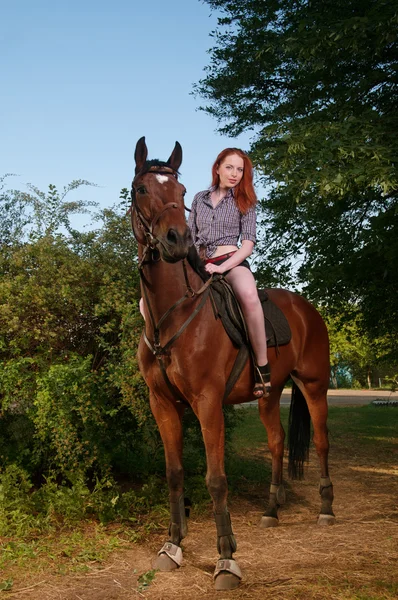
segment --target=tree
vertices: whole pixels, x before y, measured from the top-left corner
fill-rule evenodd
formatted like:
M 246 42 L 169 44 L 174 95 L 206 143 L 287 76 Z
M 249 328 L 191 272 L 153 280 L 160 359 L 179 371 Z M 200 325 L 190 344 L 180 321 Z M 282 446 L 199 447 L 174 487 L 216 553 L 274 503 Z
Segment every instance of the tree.
M 326 311 L 321 311 L 329 331 L 330 349 L 331 377 L 333 387 L 349 387 L 356 386 L 372 388 L 378 386 L 379 369 L 385 355 L 385 342 L 383 338 L 375 339 L 363 334 L 361 324 L 361 315 L 351 310 L 351 318 L 347 319 L 344 314 L 332 316 Z M 393 374 L 392 365 L 385 365 Z
M 250 154 L 263 182 L 269 186 L 269 197 L 262 201 L 262 221 L 266 233 L 259 247 L 261 262 L 258 272 L 260 281 L 300 286 L 310 298 L 340 310 L 352 306 L 362 311 L 365 329 L 391 337 L 390 351 L 394 352 L 398 318 L 396 295 L 398 280 L 398 201 L 397 157 L 398 153 L 397 40 L 398 2 L 389 0 L 325 0 L 321 2 L 293 0 L 206 0 L 211 7 L 224 12 L 213 35 L 215 42 L 205 78 L 196 85 L 196 93 L 210 102 L 202 108 L 218 120 L 221 132 L 235 135 L 248 130 L 256 131 Z
M 23 237 L 24 229 L 28 222 L 28 218 L 25 212 L 25 204 L 22 199 L 20 192 L 5 189 L 7 177 L 11 175 L 4 175 L 0 180 L 0 245 L 3 249 L 8 246 L 14 243 L 18 243 Z
M 132 469 L 132 457 L 139 453 L 141 458 L 135 465 L 136 474 L 146 467 L 142 457 L 142 425 L 149 413 L 146 387 L 138 373 L 135 351 L 142 328 L 138 307 L 137 247 L 126 212 L 125 201 L 122 206 L 102 211 L 98 216 L 99 228 L 83 234 L 70 226 L 69 216 L 76 208 L 85 209 L 85 203 L 66 203 L 53 185 L 48 195 L 36 192 L 35 219 L 21 236 L 10 236 L 10 243 L 0 246 L 0 453 L 2 465 L 16 464 L 28 470 L 30 474 L 48 473 L 50 468 L 61 474 L 86 474 L 87 470 L 102 475 L 112 469 Z M 21 206 L 31 209 L 27 201 Z M 75 184 L 66 187 L 74 190 Z

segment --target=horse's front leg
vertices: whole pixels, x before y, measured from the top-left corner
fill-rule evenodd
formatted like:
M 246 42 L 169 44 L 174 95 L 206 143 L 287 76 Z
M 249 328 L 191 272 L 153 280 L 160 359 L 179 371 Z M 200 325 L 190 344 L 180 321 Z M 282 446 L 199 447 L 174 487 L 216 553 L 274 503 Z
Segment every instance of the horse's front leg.
M 166 473 L 169 490 L 170 514 L 169 539 L 160 550 L 154 562 L 154 568 L 164 571 L 170 571 L 179 567 L 182 561 L 182 551 L 180 546 L 181 540 L 187 535 L 187 523 L 184 502 L 183 477 L 182 450 L 183 446 L 182 437 L 182 418 L 185 407 L 162 398 L 151 392 L 150 397 L 150 403 L 152 411 L 158 426 L 164 447 L 166 466 Z
M 237 548 L 232 529 L 230 515 L 227 508 L 227 501 L 228 489 L 224 466 L 224 419 L 222 407 L 202 398 L 194 408 L 200 423 L 206 451 L 207 467 L 206 484 L 213 501 L 214 512 L 217 532 L 217 547 L 220 557 L 217 563 L 214 575 L 216 589 L 220 590 L 237 588 L 242 577 L 240 569 L 237 563 L 232 557 Z

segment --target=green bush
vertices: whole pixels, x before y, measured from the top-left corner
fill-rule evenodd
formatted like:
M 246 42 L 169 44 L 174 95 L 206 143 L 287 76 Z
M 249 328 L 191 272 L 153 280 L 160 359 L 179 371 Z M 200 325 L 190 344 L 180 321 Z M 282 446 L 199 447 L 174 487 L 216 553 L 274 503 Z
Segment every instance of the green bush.
M 112 519 L 136 519 L 154 503 L 167 501 L 163 447 L 149 405 L 147 388 L 138 370 L 136 354 L 142 327 L 142 319 L 138 310 L 139 278 L 137 267 L 137 247 L 124 206 L 102 212 L 98 218 L 99 228 L 88 233 L 80 233 L 72 228 L 68 219 L 68 207 L 52 185 L 47 196 L 32 188 L 37 197 L 34 212 L 35 229 L 24 230 L 23 226 L 7 230 L 7 242 L 0 245 L 0 431 L 1 531 L 18 535 L 18 531 L 51 526 L 58 522 L 67 523 L 88 517 L 106 522 Z M 208 496 L 204 486 L 205 458 L 201 433 L 196 417 L 187 410 L 185 420 L 185 462 L 188 490 L 192 498 Z M 237 412 L 226 409 L 227 438 L 236 421 Z M 57 211 L 63 214 L 57 221 Z

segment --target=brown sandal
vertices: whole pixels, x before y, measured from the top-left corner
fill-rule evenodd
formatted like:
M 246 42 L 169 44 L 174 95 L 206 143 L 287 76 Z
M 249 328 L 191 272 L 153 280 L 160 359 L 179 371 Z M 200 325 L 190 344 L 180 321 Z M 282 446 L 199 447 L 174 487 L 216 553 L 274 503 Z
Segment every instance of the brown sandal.
M 257 399 L 263 397 L 268 397 L 271 389 L 270 382 L 271 372 L 269 363 L 259 366 L 255 364 L 254 378 L 255 376 L 255 384 L 253 390 L 253 394 Z

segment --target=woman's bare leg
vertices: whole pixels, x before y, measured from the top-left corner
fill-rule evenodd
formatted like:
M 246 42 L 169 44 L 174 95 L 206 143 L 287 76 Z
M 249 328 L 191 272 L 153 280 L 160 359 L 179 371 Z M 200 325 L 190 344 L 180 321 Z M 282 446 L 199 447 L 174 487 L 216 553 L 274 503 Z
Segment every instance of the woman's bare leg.
M 257 289 L 253 274 L 245 267 L 239 266 L 234 268 L 226 275 L 226 279 L 233 289 L 242 309 L 247 325 L 249 337 L 258 365 L 264 365 L 268 362 L 264 316 L 260 300 L 258 296 Z
M 144 319 L 145 320 L 146 320 L 144 307 L 144 303 L 143 298 L 140 298 L 139 305 L 139 309 L 141 314 Z

